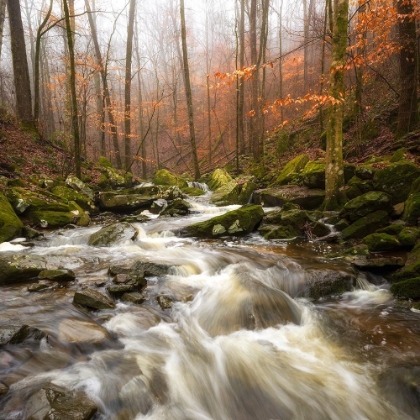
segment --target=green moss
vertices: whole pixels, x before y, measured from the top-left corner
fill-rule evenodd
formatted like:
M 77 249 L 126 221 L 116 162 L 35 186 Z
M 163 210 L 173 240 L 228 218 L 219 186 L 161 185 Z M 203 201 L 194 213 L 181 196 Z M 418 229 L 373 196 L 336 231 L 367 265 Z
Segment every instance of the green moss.
M 417 277 L 420 277 L 420 243 L 417 243 L 408 255 L 406 263 L 404 267 L 392 274 L 391 279 L 395 282 Z
M 359 239 L 364 237 L 369 234 L 373 233 L 378 229 L 387 225 L 388 223 L 388 214 L 386 211 L 380 210 L 362 217 L 342 231 L 342 237 L 344 240 L 353 239 Z
M 277 184 L 282 185 L 288 184 L 294 176 L 303 170 L 306 165 L 309 161 L 309 156 L 306 154 L 301 154 L 293 159 L 287 163 L 281 172 L 276 181 Z
M 406 148 L 400 148 L 391 156 L 390 161 L 392 163 L 398 162 L 404 159 L 405 159 Z
M 367 236 L 363 239 L 363 243 L 367 245 L 370 252 L 378 252 L 394 250 L 400 248 L 400 244 L 398 240 L 395 236 L 384 233 L 374 233 Z
M 228 172 L 222 169 L 216 169 L 211 175 L 211 176 L 208 183 L 209 188 L 214 191 L 215 190 L 228 184 L 232 182 L 232 179 Z
M 236 182 L 238 181 L 232 181 L 217 189 L 213 194 L 211 198 L 211 202 L 217 205 L 228 205 L 239 204 L 243 205 L 248 203 L 251 195 L 256 188 L 256 184 L 252 182 L 248 181 Z
M 91 212 L 96 210 L 96 207 L 94 203 L 90 198 L 83 194 L 76 191 L 75 190 L 64 185 L 58 185 L 52 189 L 52 192 L 66 201 L 73 201 L 77 203 L 83 210 Z
M 193 187 L 185 187 L 187 188 L 182 188 L 182 192 L 190 196 L 201 196 L 205 194 L 205 193 L 202 189 Z
M 366 164 L 355 168 L 355 175 L 359 178 L 363 180 L 372 180 L 374 176 L 376 170 L 369 164 Z
M 7 241 L 20 234 L 23 224 L 14 211 L 12 207 L 7 199 L 4 195 L 0 193 L 0 243 L 6 241 Z
M 111 164 L 110 160 L 105 157 L 101 156 L 98 160 L 99 165 L 104 168 L 112 168 L 112 164 Z
M 311 161 L 306 164 L 301 174 L 302 176 L 304 185 L 310 188 L 314 188 L 325 189 L 325 163 L 320 161 Z
M 417 241 L 420 237 L 420 229 L 415 227 L 404 227 L 398 235 L 398 239 L 402 246 L 411 247 L 415 245 Z
M 410 279 L 393 284 L 390 289 L 394 296 L 401 298 L 410 299 L 420 299 L 420 277 L 416 277 Z
M 30 210 L 25 214 L 31 222 L 36 225 L 40 225 L 42 220 L 48 222 L 48 227 L 51 228 L 62 227 L 72 223 L 75 221 L 75 215 L 70 212 L 49 211 L 41 210 Z
M 385 233 L 391 235 L 398 235 L 404 228 L 404 224 L 398 223 L 394 223 L 390 225 L 383 228 L 378 229 L 376 232 L 377 233 Z
M 160 169 L 162 170 L 157 171 L 154 177 L 153 178 L 153 183 L 157 185 L 173 186 L 177 186 L 180 188 L 184 188 L 188 187 L 188 185 L 187 181 L 165 169 Z
M 409 196 L 405 203 L 405 206 L 403 216 L 403 220 L 410 224 L 416 225 L 420 219 L 420 192 L 416 193 L 414 193 Z
M 233 236 L 243 235 L 252 232 L 257 225 L 261 222 L 264 213 L 261 206 L 248 204 L 236 210 L 228 212 L 220 216 L 215 217 L 207 221 L 198 223 L 188 226 L 184 229 L 184 233 L 188 236 L 205 237 L 218 237 L 226 235 L 235 235 Z
M 70 200 L 69 205 L 70 211 L 74 214 L 77 226 L 87 227 L 90 223 L 90 218 L 89 214 L 82 209 L 76 202 Z

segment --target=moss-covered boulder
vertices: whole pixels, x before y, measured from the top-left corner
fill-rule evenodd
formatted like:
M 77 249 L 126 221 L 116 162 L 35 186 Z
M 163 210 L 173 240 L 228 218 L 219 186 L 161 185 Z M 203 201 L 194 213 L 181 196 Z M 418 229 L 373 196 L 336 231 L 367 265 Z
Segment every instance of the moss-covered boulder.
M 340 213 L 340 217 L 345 218 L 352 222 L 368 214 L 379 210 L 383 210 L 387 212 L 387 214 L 391 214 L 393 210 L 391 203 L 391 200 L 388 194 L 378 191 L 372 191 L 357 197 L 347 202 L 343 208 Z
M 221 206 L 232 205 L 236 204 L 243 205 L 248 203 L 253 193 L 256 188 L 256 184 L 249 180 L 233 180 L 227 184 L 223 185 L 214 192 L 211 197 L 211 203 Z
M 390 162 L 392 163 L 399 162 L 405 159 L 405 156 L 407 151 L 405 148 L 401 148 L 397 150 L 396 150 L 392 156 L 391 155 Z
M 23 224 L 16 214 L 11 205 L 7 199 L 4 195 L 0 193 L 0 243 L 6 241 L 7 241 L 20 234 L 23 227 Z
M 400 232 L 404 229 L 405 225 L 404 222 L 400 223 L 398 222 L 394 222 L 388 226 L 381 228 L 376 231 L 376 233 L 385 233 L 390 235 L 394 235 L 398 236 Z
M 204 222 L 201 222 L 185 227 L 182 233 L 186 236 L 213 238 L 224 236 L 239 236 L 247 234 L 254 230 L 262 220 L 264 213 L 262 207 L 258 205 L 247 204 L 236 210 L 231 211 Z
M 353 177 L 349 179 L 347 184 L 345 187 L 345 192 L 348 199 L 350 200 L 366 193 L 374 190 L 373 184 L 371 180 L 363 180 L 357 176 L 353 176 Z
M 182 189 L 182 192 L 189 196 L 194 197 L 201 196 L 205 194 L 205 192 L 203 189 L 195 187 L 187 187 Z
M 66 180 L 65 183 L 72 189 L 78 192 L 92 200 L 94 199 L 94 193 L 85 183 L 75 176 L 73 175 L 69 175 Z
M 180 198 L 178 198 L 169 203 L 166 208 L 164 208 L 162 212 L 161 211 L 160 216 L 185 216 L 189 214 L 189 209 L 190 211 L 191 206 L 189 203 L 184 200 Z
M 376 169 L 374 168 L 369 164 L 364 164 L 366 165 L 357 166 L 355 169 L 355 176 L 362 180 L 373 180 Z
M 391 279 L 394 282 L 410 279 L 411 278 L 420 277 L 420 243 L 417 243 L 415 246 L 407 256 L 407 259 L 404 267 L 392 274 Z
M 47 268 L 47 263 L 45 259 L 41 257 L 32 255 L 22 255 L 8 252 L 8 253 L 0 253 L 0 285 L 11 284 L 15 284 L 13 283 L 28 281 L 38 276 L 41 271 Z
M 186 180 L 177 175 L 172 173 L 169 171 L 165 169 L 162 169 L 158 170 L 153 178 L 153 183 L 157 185 L 170 186 L 177 186 L 180 188 L 184 188 L 188 187 L 188 184 Z
M 420 299 L 420 277 L 416 277 L 410 279 L 399 282 L 392 285 L 390 290 L 394 295 L 399 298 L 410 299 Z
M 396 250 L 400 248 L 400 243 L 395 236 L 384 233 L 374 233 L 369 235 L 368 235 L 363 239 L 363 243 L 367 245 L 370 252 L 381 252 L 385 251 Z
M 99 196 L 99 206 L 103 211 L 122 212 L 131 212 L 140 209 L 144 209 L 150 207 L 155 199 L 155 196 L 151 196 L 139 194 L 123 194 L 116 192 L 102 192 Z
M 70 200 L 69 205 L 70 211 L 74 216 L 73 223 L 74 223 L 78 226 L 85 227 L 89 226 L 90 222 L 90 217 L 89 213 L 84 211 L 76 202 Z
M 111 189 L 127 187 L 131 187 L 132 183 L 132 174 L 128 173 L 124 175 L 119 174 L 117 170 L 112 167 L 102 167 L 101 172 L 101 176 L 99 180 L 98 185 L 103 189 Z
M 310 188 L 325 189 L 325 162 L 319 161 L 309 161 L 306 165 L 301 173 L 304 185 Z
M 323 203 L 325 196 L 325 191 L 320 189 L 310 189 L 304 186 L 290 185 L 274 188 L 264 189 L 255 191 L 253 197 L 253 202 L 259 204 L 270 207 L 282 207 L 288 203 L 291 203 L 297 205 L 301 208 L 307 210 L 311 210 L 319 207 Z
M 413 183 L 420 175 L 420 169 L 413 163 L 405 161 L 394 163 L 392 163 L 382 169 L 378 169 L 375 173 L 373 180 L 376 189 L 388 193 L 391 197 L 392 204 L 396 204 L 404 201 L 408 198 Z
M 375 232 L 378 228 L 385 227 L 388 223 L 388 214 L 385 210 L 380 210 L 369 214 L 359 219 L 346 228 L 342 232 L 342 237 L 344 240 L 353 239 L 360 239 L 370 234 Z
M 38 279 L 43 280 L 48 280 L 62 282 L 69 281 L 73 281 L 75 278 L 75 274 L 72 270 L 66 269 L 51 269 L 49 270 L 42 270 L 38 275 Z
M 103 247 L 115 245 L 117 243 L 121 243 L 133 240 L 138 236 L 138 232 L 133 226 L 128 223 L 122 222 L 124 223 L 116 223 L 102 228 L 98 231 L 92 234 L 89 239 L 88 245 L 92 246 Z
M 208 181 L 208 185 L 210 189 L 214 191 L 223 186 L 230 183 L 233 179 L 232 178 L 227 171 L 224 170 L 219 168 L 214 171 L 211 175 L 209 180 Z
M 301 154 L 288 162 L 282 170 L 276 181 L 276 184 L 281 185 L 285 185 L 290 183 L 293 179 L 295 175 L 301 172 L 309 161 L 309 156 L 306 154 Z
M 420 192 L 410 194 L 408 198 L 405 202 L 403 217 L 403 220 L 410 224 L 415 225 L 420 221 Z
M 73 201 L 77 203 L 82 209 L 91 213 L 96 213 L 98 210 L 95 205 L 94 200 L 83 194 L 65 185 L 58 185 L 52 188 L 52 192 L 57 196 L 61 198 L 66 202 Z
M 415 227 L 407 226 L 409 227 L 404 227 L 398 234 L 398 239 L 401 245 L 405 247 L 414 247 L 417 241 L 420 237 L 420 229 L 416 227 Z

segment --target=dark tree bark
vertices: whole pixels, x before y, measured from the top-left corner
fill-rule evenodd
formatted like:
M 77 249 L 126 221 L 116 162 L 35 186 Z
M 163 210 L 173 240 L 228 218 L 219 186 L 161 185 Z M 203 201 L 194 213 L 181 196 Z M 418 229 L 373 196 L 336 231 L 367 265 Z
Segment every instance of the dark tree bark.
M 3 34 L 6 8 L 7 0 L 0 0 L 0 58 L 1 56 L 2 47 L 3 41 Z
M 418 55 L 416 37 L 416 28 L 414 15 L 414 5 L 412 0 L 397 0 L 397 12 L 400 16 L 398 25 L 399 35 L 399 41 L 401 45 L 400 58 L 400 91 L 398 117 L 397 137 L 401 137 L 414 129 L 419 120 L 417 105 L 417 95 Z
M 200 169 L 199 169 L 195 135 L 193 107 L 189 68 L 187 48 L 186 35 L 185 12 L 184 4 L 184 0 L 180 0 L 181 31 L 182 50 L 183 66 L 184 82 L 185 86 L 186 96 L 188 111 L 188 115 L 190 134 L 191 149 L 195 174 L 195 178 L 197 181 L 200 177 Z
M 14 81 L 16 96 L 16 106 L 18 118 L 29 128 L 34 128 L 34 121 L 32 113 L 32 104 L 30 84 L 29 71 L 27 59 L 20 5 L 19 0 L 8 0 L 7 6 L 8 6 L 11 40 L 11 45 L 14 77 Z

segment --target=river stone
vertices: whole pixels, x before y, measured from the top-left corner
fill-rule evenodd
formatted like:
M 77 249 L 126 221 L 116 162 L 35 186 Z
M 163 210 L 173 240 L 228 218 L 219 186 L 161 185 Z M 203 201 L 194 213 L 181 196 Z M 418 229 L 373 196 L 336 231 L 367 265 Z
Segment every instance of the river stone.
M 115 304 L 110 298 L 103 294 L 98 291 L 91 289 L 86 289 L 75 292 L 73 301 L 74 303 L 94 309 L 111 309 L 115 308 Z
M 144 302 L 146 300 L 145 296 L 138 292 L 130 292 L 128 293 L 124 293 L 121 298 L 122 301 L 128 302 L 136 304 L 140 304 Z
M 210 201 L 214 204 L 218 206 L 222 206 L 233 205 L 237 204 L 242 205 L 249 203 L 253 193 L 256 189 L 257 185 L 249 179 L 242 179 L 238 180 L 234 180 L 229 183 L 222 186 L 217 189 L 212 195 Z
M 352 256 L 345 256 L 345 260 L 353 264 L 357 268 L 371 271 L 388 272 L 400 268 L 404 266 L 404 259 L 401 257 L 388 256 L 390 257 L 358 255 Z
M 166 200 L 161 198 L 156 200 L 155 200 L 150 207 L 149 211 L 153 214 L 159 214 L 162 210 L 166 208 L 168 204 Z
M 91 235 L 88 242 L 88 245 L 93 246 L 101 246 L 103 247 L 115 245 L 117 243 L 126 242 L 130 240 L 134 240 L 138 236 L 138 231 L 133 226 L 128 223 L 123 222 L 110 225 L 102 228 L 98 231 Z
M 0 396 L 5 394 L 9 391 L 9 387 L 7 385 L 0 381 Z
M 353 222 L 369 214 L 379 210 L 383 210 L 390 214 L 392 213 L 393 209 L 391 204 L 391 200 L 389 195 L 383 192 L 377 191 L 372 191 L 355 198 L 346 203 L 344 207 L 340 213 L 340 218 L 345 218 L 352 222 Z
M 301 154 L 290 161 L 285 165 L 277 179 L 276 182 L 279 185 L 285 185 L 291 183 L 290 181 L 293 179 L 293 175 L 300 173 L 304 168 L 309 161 L 309 156 L 306 154 Z
M 150 262 L 144 261 L 137 261 L 131 266 L 130 271 L 130 276 L 139 278 L 143 278 L 149 276 L 156 276 L 160 277 L 168 274 L 170 269 L 173 266 L 168 265 Z
M 61 184 L 56 186 L 51 191 L 56 195 L 68 201 L 73 201 L 77 203 L 83 210 L 96 213 L 98 210 L 95 205 L 94 200 L 83 194 L 65 185 Z
M 304 186 L 290 185 L 285 186 L 254 191 L 253 202 L 259 204 L 270 207 L 275 207 L 277 206 L 282 207 L 288 203 L 292 203 L 299 206 L 300 208 L 308 210 L 314 209 L 318 207 L 323 203 L 325 196 L 325 191 L 318 189 L 310 189 Z
M 144 209 L 150 207 L 156 197 L 146 195 L 134 194 L 125 195 L 118 192 L 102 192 L 99 196 L 99 205 L 102 211 L 123 212 L 131 212 L 140 209 Z
M 420 277 L 410 279 L 395 283 L 391 287 L 391 291 L 395 296 L 399 298 L 410 299 L 420 299 Z
M 72 270 L 64 269 L 58 269 L 54 270 L 44 270 L 39 273 L 38 276 L 39 279 L 51 280 L 59 282 L 70 281 L 74 280 L 76 276 Z
M 23 227 L 23 224 L 16 214 L 6 197 L 0 192 L 0 243 L 11 239 L 14 237 L 19 235 Z
M 160 295 L 156 297 L 156 299 L 157 301 L 162 310 L 168 309 L 172 308 L 173 304 L 173 298 L 167 295 Z
M 46 337 L 45 333 L 37 328 L 28 326 L 29 325 L 23 325 L 19 330 L 15 332 L 8 342 L 8 344 L 17 345 L 25 343 L 26 344 L 30 342 L 37 342 L 41 340 Z
M 114 285 L 110 285 L 106 286 L 106 291 L 112 295 L 118 296 L 128 292 L 135 292 L 138 288 L 139 287 L 135 284 L 112 284 Z
M 81 193 L 86 196 L 91 200 L 95 199 L 94 198 L 94 193 L 85 183 L 75 176 L 73 175 L 69 175 L 66 180 L 65 183 L 71 188 Z
M 12 337 L 18 332 L 21 327 L 22 326 L 12 325 L 2 325 L 4 326 L 0 326 L 0 346 L 7 344 Z
M 178 186 L 171 186 L 162 193 L 162 196 L 165 200 L 170 201 L 178 199 L 182 199 L 184 196 L 183 192 L 181 190 Z M 183 189 L 186 187 L 182 187 Z
M 373 233 L 378 229 L 384 227 L 388 224 L 388 214 L 385 210 L 381 210 L 371 213 L 359 219 L 355 222 L 349 226 L 342 230 L 342 237 L 344 240 L 353 239 L 361 239 L 369 234 Z
M 308 289 L 308 296 L 313 299 L 317 299 L 332 295 L 338 295 L 353 289 L 356 284 L 356 275 L 353 273 L 331 271 L 323 272 L 318 270 L 311 273 L 307 283 Z
M 181 188 L 186 187 L 188 187 L 188 183 L 184 179 L 177 175 L 172 173 L 169 171 L 165 169 L 162 169 L 158 170 L 153 178 L 153 183 L 157 185 L 172 186 L 177 186 Z
M 27 290 L 30 292 L 37 292 L 48 289 L 51 289 L 58 286 L 58 283 L 56 282 L 46 280 L 42 280 L 40 281 L 32 284 L 28 286 Z
M 217 237 L 224 235 L 231 235 L 235 236 L 242 235 L 252 232 L 262 220 L 264 213 L 261 206 L 249 204 L 250 205 L 245 205 L 240 208 L 215 217 L 207 221 L 193 224 L 184 228 L 182 232 L 185 236 L 208 237 L 208 238 Z M 236 220 L 239 220 L 238 228 L 243 230 L 232 233 L 227 232 L 234 223 L 236 227 Z M 221 228 L 215 230 L 213 229 L 218 225 L 222 226 L 225 230 L 224 233 Z
M 58 329 L 58 338 L 60 341 L 64 341 L 72 343 L 99 343 L 110 338 L 109 334 L 105 328 L 91 321 L 74 318 L 68 318 L 61 322 Z
M 170 202 L 166 208 L 164 208 L 160 214 L 160 216 L 185 216 L 189 214 L 189 209 L 190 211 L 191 206 L 188 202 L 180 198 L 177 198 Z
M 384 233 L 375 233 L 368 235 L 363 239 L 363 243 L 367 245 L 370 252 L 382 252 L 394 250 L 398 250 L 401 246 L 400 242 L 398 240 L 395 236 Z
M 21 255 L 7 252 L 9 253 L 0 253 L 0 285 L 13 284 L 17 282 L 29 281 L 35 277 L 37 277 L 40 272 L 45 269 L 47 264 L 45 258 L 34 255 Z
M 91 420 L 97 411 L 97 407 L 95 403 L 86 396 L 83 392 L 70 390 L 52 383 L 45 385 L 37 392 L 31 396 L 26 404 L 25 411 L 25 419 L 32 420 L 44 420 L 48 419 L 61 420 Z

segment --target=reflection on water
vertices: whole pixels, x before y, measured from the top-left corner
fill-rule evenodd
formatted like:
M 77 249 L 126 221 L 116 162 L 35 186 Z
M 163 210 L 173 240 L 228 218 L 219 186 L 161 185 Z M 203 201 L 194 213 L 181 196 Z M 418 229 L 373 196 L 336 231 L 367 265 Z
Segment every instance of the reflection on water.
M 21 245 L 2 245 L 16 252 L 39 254 L 49 261 L 74 270 L 77 276 L 76 282 L 37 293 L 28 293 L 26 283 L 2 288 L 0 332 L 9 326 L 28 324 L 45 332 L 48 336 L 39 342 L 2 346 L 0 354 L 0 381 L 10 386 L 9 392 L 0 399 L 0 419 L 26 419 L 28 398 L 48 382 L 72 389 L 83 389 L 98 407 L 97 419 L 209 420 L 330 419 L 420 419 L 420 330 L 419 315 L 395 304 L 384 279 L 367 277 L 341 262 L 325 260 L 328 244 L 310 247 L 306 244 L 270 243 L 253 234 L 247 238 L 212 241 L 198 241 L 177 237 L 176 232 L 187 224 L 206 219 L 229 209 L 210 208 L 202 198 L 195 202 L 194 214 L 184 219 L 154 219 L 144 224 L 133 224 L 139 233 L 135 242 L 118 244 L 109 248 L 94 248 L 87 245 L 89 237 L 99 226 L 54 233 L 31 249 L 20 249 Z M 107 272 L 110 265 L 130 266 L 138 259 L 172 265 L 168 275 L 150 278 L 146 292 L 147 300 L 140 306 L 118 302 L 116 309 L 91 312 L 72 306 L 73 292 L 83 286 L 97 287 L 98 283 L 110 282 Z M 313 303 L 304 297 L 308 280 L 323 273 L 330 276 L 340 272 L 357 277 L 358 288 L 341 296 Z M 162 294 L 170 296 L 174 302 L 171 309 L 161 309 L 155 297 Z

